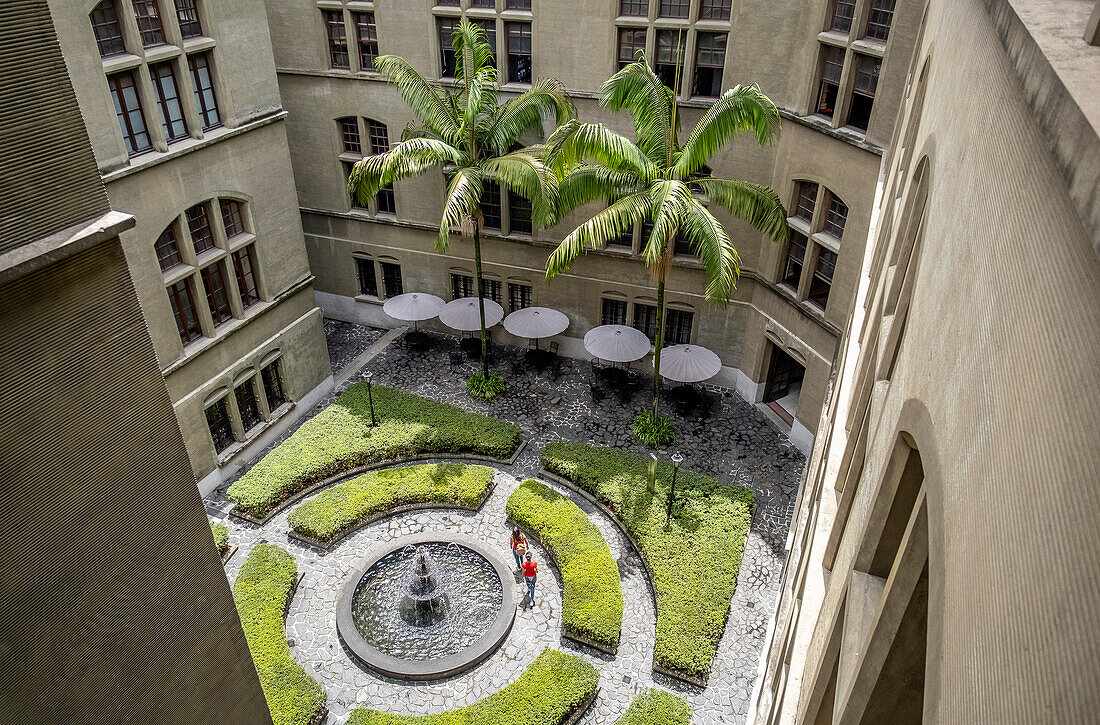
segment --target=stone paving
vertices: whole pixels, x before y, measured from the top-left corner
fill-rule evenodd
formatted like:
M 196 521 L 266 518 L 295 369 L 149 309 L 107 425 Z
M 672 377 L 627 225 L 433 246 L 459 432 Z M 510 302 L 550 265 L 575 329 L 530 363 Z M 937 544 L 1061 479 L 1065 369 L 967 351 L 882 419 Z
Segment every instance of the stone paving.
M 336 372 L 343 368 L 378 340 L 385 331 L 324 317 L 323 323 L 332 370 Z
M 567 360 L 557 381 L 530 374 L 515 377 L 507 365 L 501 366 L 510 387 L 502 398 L 486 404 L 465 395 L 464 378 L 475 369 L 470 363 L 451 368 L 448 353 L 458 349 L 454 341 L 444 338 L 429 353 L 409 353 L 398 339 L 368 364 L 376 382 L 512 421 L 521 427 L 527 446 L 512 466 L 497 465 L 495 492 L 478 513 L 434 510 L 394 516 L 360 530 L 326 553 L 289 541 L 285 510 L 261 528 L 227 518 L 232 544 L 241 547 L 226 567 L 231 582 L 252 546 L 261 541 L 275 542 L 293 554 L 305 576 L 290 607 L 286 631 L 296 658 L 327 689 L 332 723 L 343 723 L 351 709 L 365 704 L 404 715 L 435 712 L 472 703 L 512 682 L 546 645 L 584 656 L 600 670 L 601 693 L 581 721 L 585 725 L 613 724 L 639 690 L 656 685 L 687 698 L 697 724 L 744 722 L 783 561 L 783 550 L 805 457 L 762 414 L 732 391 L 708 386 L 718 401 L 708 421 L 676 419 L 681 436 L 675 447 L 686 455 L 685 466 L 754 490 L 757 503 L 728 623 L 715 658 L 708 688 L 698 688 L 651 672 L 655 616 L 652 593 L 637 554 L 612 522 L 582 498 L 559 488 L 586 511 L 602 532 L 621 568 L 625 605 L 622 644 L 614 657 L 561 640 L 561 593 L 556 571 L 546 563 L 541 567 L 537 607 L 518 611 L 514 628 L 500 650 L 476 668 L 457 677 L 435 683 L 409 684 L 375 676 L 356 663 L 340 643 L 335 626 L 335 602 L 358 563 L 376 546 L 394 547 L 397 537 L 428 531 L 453 531 L 477 536 L 509 557 L 504 504 L 521 479 L 539 476 L 538 452 L 548 440 L 563 437 L 646 453 L 629 435 L 629 421 L 649 400 L 645 390 L 627 407 L 610 398 L 594 404 L 588 390 L 588 363 Z M 222 489 L 207 499 L 208 508 L 217 519 L 229 508 Z M 362 328 L 364 338 L 378 339 L 378 331 Z M 536 547 L 539 562 L 546 562 L 545 552 Z M 316 408 L 332 402 L 336 392 Z M 347 384 L 361 378 L 362 369 Z

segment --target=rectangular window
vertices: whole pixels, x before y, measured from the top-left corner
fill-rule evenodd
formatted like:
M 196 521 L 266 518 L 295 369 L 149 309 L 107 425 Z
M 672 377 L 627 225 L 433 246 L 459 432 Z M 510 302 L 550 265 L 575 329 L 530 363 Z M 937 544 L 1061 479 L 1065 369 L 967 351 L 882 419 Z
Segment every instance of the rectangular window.
M 246 232 L 241 205 L 238 201 L 233 200 L 223 199 L 220 203 L 223 222 L 227 239 L 231 239 L 237 235 L 242 234 Z
M 389 150 L 388 133 L 387 128 L 385 124 L 368 118 L 367 122 L 368 132 L 371 154 L 376 155 L 382 154 Z
M 203 130 L 207 130 L 222 125 L 213 85 L 212 76 L 208 53 L 199 53 L 188 57 L 188 62 Z
M 202 32 L 196 1 L 197 0 L 175 0 L 175 5 L 181 34 L 184 39 L 201 36 Z
M 471 8 L 480 8 L 495 9 L 495 0 L 471 0 L 470 5 Z M 458 5 L 457 1 L 454 5 Z
M 633 229 L 631 228 L 626 231 L 622 234 L 613 238 L 608 241 L 608 245 L 611 246 L 627 249 L 633 249 Z
M 242 422 L 243 428 L 246 432 L 261 422 L 261 418 L 252 379 L 250 379 L 235 388 L 234 394 L 236 399 Z
M 508 286 L 510 312 L 529 307 L 532 305 L 532 287 L 524 284 L 509 283 Z
M 732 0 L 701 0 L 699 19 L 729 20 L 731 16 L 731 12 Z
M 458 18 L 438 18 L 440 45 L 441 67 L 441 76 L 447 78 L 454 77 L 456 69 L 456 57 L 452 37 L 460 22 Z
M 493 20 L 472 19 L 472 22 L 482 30 L 485 36 L 485 41 L 490 48 L 492 55 L 491 63 L 499 70 L 499 66 L 496 61 L 497 49 L 496 22 Z
M 523 23 L 511 22 L 506 24 L 508 70 L 507 81 L 515 83 L 532 83 L 532 32 L 530 23 Z
M 162 233 L 155 242 L 155 249 L 161 269 L 165 271 L 174 267 L 181 263 L 181 259 L 176 234 L 176 225 L 174 221 Z
M 202 336 L 200 325 L 197 317 L 193 300 L 192 288 L 190 278 L 179 281 L 166 289 L 169 297 L 173 313 L 182 342 L 185 344 Z
M 844 203 L 834 196 L 830 195 L 830 199 L 825 221 L 823 230 L 838 240 L 842 239 L 848 208 Z
M 254 246 L 250 245 L 233 253 L 232 258 L 242 304 L 245 309 L 259 301 L 255 272 L 256 265 L 255 260 Z
M 157 0 L 133 0 L 133 6 L 139 32 L 144 47 L 149 47 L 165 43 L 163 27 Z
M 484 279 L 484 294 L 486 298 L 490 299 L 499 304 L 502 304 L 502 284 L 500 280 Z
M 377 31 L 374 13 L 353 13 L 353 20 L 355 24 L 360 66 L 360 70 L 373 70 L 375 58 L 379 55 L 378 46 Z
M 436 0 L 435 5 L 443 7 L 460 7 L 460 0 Z
M 498 183 L 492 182 L 484 184 L 481 202 L 484 228 L 496 230 L 500 230 L 502 221 L 502 210 L 501 189 Z
M 831 118 L 834 113 L 842 74 L 845 51 L 841 48 L 826 46 L 823 54 L 822 79 L 820 85 L 816 113 Z
M 800 283 L 807 245 L 807 237 L 792 229 L 790 233 L 785 264 L 781 282 L 797 291 Z
M 455 274 L 451 274 L 452 292 L 452 300 L 468 297 L 476 296 L 475 279 L 471 276 Z
M 619 32 L 618 65 L 620 69 L 638 60 L 639 54 L 645 51 L 647 29 L 635 29 L 621 28 Z
M 531 0 L 506 0 L 505 8 L 511 10 L 532 10 L 532 5 Z
M 330 67 L 338 69 L 350 69 L 350 62 L 346 30 L 343 13 L 339 10 L 322 10 L 327 34 L 330 58 Z
M 377 209 L 378 213 L 396 214 L 396 206 L 394 188 L 392 184 L 388 184 L 379 191 L 376 197 L 377 205 Z
M 620 16 L 624 16 L 647 17 L 649 10 L 649 0 L 620 0 Z
M 856 54 L 856 74 L 848 117 L 847 125 L 866 132 L 873 105 L 880 67 L 882 59 Z
M 809 182 L 799 182 L 797 185 L 797 196 L 794 216 L 804 220 L 808 223 L 812 222 L 818 190 L 818 184 Z
M 658 18 L 688 18 L 689 14 L 690 0 L 659 0 Z
M 837 254 L 823 248 L 819 248 L 818 257 L 810 287 L 808 298 L 811 303 L 823 310 L 826 306 L 837 259 Z
M 690 343 L 690 339 L 693 320 L 693 312 L 675 309 L 666 309 L 665 338 L 662 343 L 666 346 Z
M 654 70 L 664 84 L 678 92 L 679 88 L 674 88 L 676 81 L 677 68 L 682 65 L 685 39 L 680 31 L 674 30 L 658 30 L 657 35 L 657 47 Z
M 359 285 L 360 294 L 372 297 L 378 297 L 378 288 L 374 260 L 356 257 L 355 260 Z
M 206 203 L 200 203 L 188 209 L 185 213 L 189 230 L 196 254 L 200 254 L 214 246 L 214 240 L 207 209 Z
M 693 94 L 697 96 L 714 97 L 721 95 L 721 91 L 724 63 L 728 34 L 724 33 L 698 33 L 696 49 L 697 52 Z
M 530 201 L 522 196 L 509 191 L 511 233 L 532 234 L 532 218 L 531 214 L 532 210 Z
M 380 262 L 380 265 L 382 274 L 383 288 L 386 298 L 394 297 L 403 294 L 403 285 L 401 267 L 397 264 L 384 262 Z
M 645 304 L 635 302 L 632 327 L 641 331 L 648 337 L 651 342 L 655 342 L 656 336 L 656 324 L 657 306 Z
M 224 397 L 205 409 L 205 415 L 215 449 L 219 454 L 234 444 L 235 440 L 232 431 L 225 398 Z
M 149 151 L 152 147 L 145 123 L 132 72 L 128 71 L 107 76 L 117 116 L 124 139 L 128 155 L 132 157 L 144 152 Z
M 170 142 L 187 137 L 187 130 L 180 102 L 174 70 L 174 63 L 170 61 L 150 66 L 150 72 L 157 95 L 158 105 L 166 138 Z
M 851 28 L 854 16 L 855 8 L 855 0 L 834 0 L 833 10 L 831 24 L 829 29 L 847 34 Z
M 895 6 L 895 0 L 873 0 L 869 14 L 866 32 L 867 37 L 886 42 L 890 29 Z
M 626 325 L 627 315 L 627 303 L 625 300 L 605 299 L 602 299 L 601 320 L 601 325 Z
M 100 55 L 106 57 L 126 52 L 115 0 L 104 0 L 91 12 L 90 19 Z
M 339 120 L 343 150 L 346 153 L 361 155 L 362 151 L 357 118 L 344 118 Z
M 686 239 L 678 235 L 673 239 L 673 253 L 676 255 L 692 255 L 693 251 L 690 242 Z
M 219 262 L 202 269 L 200 273 L 206 290 L 208 301 L 214 324 L 218 325 L 230 319 L 232 315 L 229 298 L 221 263 Z
M 270 410 L 274 411 L 286 402 L 286 397 L 278 367 L 277 361 L 269 364 L 261 369 L 261 377 Z

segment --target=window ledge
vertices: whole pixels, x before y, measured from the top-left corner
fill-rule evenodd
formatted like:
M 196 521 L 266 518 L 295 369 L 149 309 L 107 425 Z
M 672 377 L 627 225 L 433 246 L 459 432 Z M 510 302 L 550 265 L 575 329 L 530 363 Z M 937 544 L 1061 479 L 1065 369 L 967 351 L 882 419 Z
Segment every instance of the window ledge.
M 686 29 L 690 27 L 691 23 L 688 18 L 677 18 L 659 17 L 654 20 L 654 27 L 658 29 L 675 29 L 682 28 Z
M 782 118 L 821 132 L 847 143 L 880 156 L 884 153 L 883 147 L 868 141 L 863 133 L 847 127 L 843 128 L 833 128 L 831 120 L 817 114 L 803 115 L 785 108 L 780 108 L 780 114 Z
M 343 10 L 343 3 L 338 0 L 316 0 L 316 6 L 322 9 L 339 10 Z
M 102 58 L 102 66 L 105 74 L 111 74 L 117 72 L 134 68 L 141 65 L 142 60 L 138 55 L 127 53 Z
M 165 45 L 163 46 L 157 46 L 146 51 L 145 56 L 145 62 L 152 63 L 177 57 L 181 54 L 181 50 L 178 46 L 172 45 Z
M 220 260 L 228 253 L 225 249 L 216 246 L 197 255 L 196 266 L 201 268 Z
M 827 249 L 837 254 L 840 254 L 840 241 L 830 234 L 826 232 L 818 232 L 812 235 L 811 239 Z
M 362 10 L 369 11 L 375 9 L 375 3 L 368 0 L 349 0 L 347 3 L 347 9 L 354 11 Z
M 615 18 L 615 22 L 618 24 L 625 24 L 634 25 L 642 27 L 648 27 L 649 21 L 647 17 L 641 16 L 631 16 L 621 15 Z
M 228 463 L 270 428 L 289 413 L 295 406 L 294 402 L 288 401 L 272 412 L 267 420 L 261 421 L 246 432 L 244 441 L 237 441 L 218 454 L 217 465 L 220 467 Z
M 799 217 L 787 217 L 788 225 L 793 229 L 808 237 L 811 237 L 811 228 L 809 222 Z
M 833 30 L 826 30 L 817 35 L 819 41 L 828 45 L 844 48 L 848 43 L 848 34 Z
M 183 40 L 183 49 L 187 53 L 211 49 L 216 46 L 216 42 L 213 38 L 206 36 L 194 36 Z
M 500 12 L 500 17 L 505 20 L 509 20 L 528 21 L 533 19 L 533 12 L 530 10 L 507 9 Z
M 799 303 L 800 307 L 814 317 L 825 322 L 825 309 L 807 299 Z
M 510 81 L 501 85 L 500 91 L 521 93 L 530 89 L 531 87 L 531 83 L 523 83 Z
M 338 157 L 339 161 L 344 161 L 352 163 L 356 163 L 362 160 L 365 157 L 362 155 L 349 152 L 341 152 Z
M 229 239 L 227 244 L 229 252 L 235 252 L 256 241 L 256 236 L 248 231 L 237 235 Z
M 163 279 L 165 286 L 172 285 L 193 274 L 197 268 L 192 265 L 181 263 L 163 272 Z
M 707 32 L 714 31 L 722 32 L 727 31 L 731 28 L 731 20 L 701 19 L 695 22 L 694 26 L 696 30 Z
M 355 301 L 375 305 L 382 305 L 385 301 L 378 297 L 359 294 L 354 297 Z
M 885 55 L 886 44 L 881 41 L 869 38 L 862 38 L 852 42 L 851 46 L 853 50 L 863 54 L 881 58 Z

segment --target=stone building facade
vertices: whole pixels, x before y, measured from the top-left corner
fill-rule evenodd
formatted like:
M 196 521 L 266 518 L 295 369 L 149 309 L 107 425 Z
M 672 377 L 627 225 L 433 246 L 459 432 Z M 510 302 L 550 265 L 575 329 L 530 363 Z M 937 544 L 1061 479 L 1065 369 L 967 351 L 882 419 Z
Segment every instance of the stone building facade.
M 1100 703 L 1100 631 L 1097 627 L 1100 495 L 1100 449 L 1096 447 L 1100 334 L 1100 43 L 1096 30 L 1100 4 L 1090 0 L 1052 4 L 1022 0 L 929 0 L 906 78 L 899 122 L 886 158 L 857 300 L 796 512 L 778 608 L 758 690 L 755 724 L 1094 722 Z
M 792 3 L 716 0 L 420 0 L 412 3 L 268 0 L 268 14 L 304 228 L 319 303 L 331 317 L 383 326 L 395 324 L 379 308 L 387 295 L 412 290 L 462 297 L 473 268 L 471 244 L 456 238 L 446 255 L 433 249 L 444 188 L 441 173 L 404 181 L 364 209 L 353 206 L 344 187 L 350 164 L 398 139 L 412 117 L 397 93 L 370 70 L 376 54 L 400 54 L 430 79 L 446 80 L 450 28 L 463 16 L 483 24 L 496 50 L 505 96 L 522 91 L 533 77 L 557 77 L 570 91 L 582 119 L 603 121 L 623 132 L 631 131 L 626 113 L 610 117 L 595 103 L 599 85 L 643 48 L 671 82 L 678 47 L 684 60 L 679 91 L 684 130 L 690 128 L 718 92 L 737 83 L 756 83 L 781 107 L 785 125 L 779 143 L 763 150 L 746 138 L 731 144 L 711 163 L 715 175 L 766 183 L 778 191 L 792 213 L 793 242 L 783 248 L 719 212 L 744 260 L 743 275 L 729 307 L 713 309 L 703 301 L 704 278 L 690 253 L 678 255 L 666 291 L 670 341 L 698 343 L 718 351 L 725 365 L 719 381 L 738 388 L 749 401 L 773 403 L 765 409 L 804 450 L 809 450 L 840 335 L 851 312 L 882 152 L 890 138 L 919 19 L 916 1 L 857 0 Z M 532 231 L 523 203 L 500 193 L 498 217 L 483 234 L 483 255 L 490 293 L 509 311 L 532 303 L 562 309 L 571 319 L 562 351 L 587 358 L 579 340 L 588 329 L 605 322 L 622 322 L 653 332 L 655 288 L 638 254 L 641 233 L 583 259 L 550 286 L 544 281 L 544 261 L 557 242 L 582 219 L 580 212 L 553 229 Z M 496 340 L 520 344 L 498 328 L 492 332 Z
M 134 215 L 137 225 L 120 235 L 159 361 L 202 492 L 213 490 L 333 386 L 299 215 L 282 108 L 262 1 L 126 0 L 75 3 L 50 1 L 54 23 L 104 184 L 114 208 Z

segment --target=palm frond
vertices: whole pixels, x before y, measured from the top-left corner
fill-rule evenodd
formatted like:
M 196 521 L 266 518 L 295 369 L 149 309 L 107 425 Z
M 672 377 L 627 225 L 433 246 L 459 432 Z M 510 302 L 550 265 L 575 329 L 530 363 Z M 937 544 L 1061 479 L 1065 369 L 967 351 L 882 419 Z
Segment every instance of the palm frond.
M 491 62 L 493 51 L 487 44 L 484 29 L 468 20 L 463 20 L 453 30 L 451 39 L 456 59 L 456 78 L 463 79 L 467 88 L 474 77 L 487 67 L 493 69 L 493 77 L 495 82 L 495 68 Z
M 555 79 L 537 79 L 530 88 L 518 96 L 507 101 L 498 108 L 483 141 L 486 146 L 498 154 L 505 153 L 517 143 L 522 134 L 530 130 L 535 130 L 543 135 L 542 116 L 553 112 L 556 122 L 559 126 L 565 123 L 575 115 L 575 108 L 572 100 L 561 83 Z
M 480 170 L 475 167 L 464 167 L 455 171 L 448 186 L 436 247 L 439 252 L 444 252 L 448 249 L 452 229 L 460 227 L 464 219 L 475 217 L 479 208 L 483 186 L 483 178 Z
M 629 139 L 599 123 L 576 123 L 570 122 L 552 136 L 548 144 L 550 151 L 550 165 L 557 170 L 567 169 L 578 163 L 595 163 L 611 170 L 635 175 L 644 184 L 657 175 L 658 169 L 650 159 Z
M 444 140 L 455 144 L 459 131 L 458 116 L 445 91 L 434 86 L 401 57 L 393 55 L 383 55 L 375 59 L 375 67 L 384 79 L 395 86 L 421 123 Z
M 787 221 L 787 213 L 777 193 L 767 186 L 744 181 L 709 178 L 692 180 L 692 185 L 699 189 L 707 198 L 725 209 L 731 214 L 771 237 L 775 241 L 783 244 L 787 239 L 789 231 Z
M 481 165 L 482 174 L 488 180 L 493 180 L 501 183 L 511 191 L 531 201 L 532 205 L 532 219 L 541 226 L 546 226 L 553 222 L 556 207 L 557 187 L 556 180 L 550 169 L 534 154 L 524 149 L 512 153 L 484 160 Z
M 612 111 L 627 109 L 633 118 L 639 147 L 647 157 L 661 168 L 667 166 L 667 158 L 676 145 L 675 133 L 679 130 L 679 115 L 676 116 L 676 129 L 673 128 L 673 105 L 676 99 L 673 91 L 663 84 L 646 62 L 644 53 L 639 53 L 639 61 L 626 66 L 602 84 L 600 91 L 600 104 Z
M 610 170 L 602 166 L 590 165 L 581 165 L 572 169 L 558 183 L 556 218 L 558 219 L 582 205 L 597 201 L 617 200 L 627 195 L 641 190 L 644 186 L 634 174 Z
M 740 274 L 740 257 L 728 235 L 720 222 L 697 199 L 686 208 L 679 233 L 686 240 L 706 271 L 709 282 L 705 293 L 707 300 L 715 304 L 722 304 L 727 302 Z
M 652 208 L 651 217 L 653 228 L 649 238 L 643 241 L 642 253 L 646 263 L 651 268 L 657 265 L 680 227 L 686 214 L 687 207 L 694 203 L 690 188 L 686 183 L 676 180 L 657 180 L 648 189 L 651 198 Z
M 386 184 L 405 178 L 417 175 L 434 166 L 461 165 L 466 163 L 465 153 L 442 141 L 428 138 L 415 138 L 401 141 L 383 155 L 385 159 L 382 182 Z
M 497 91 L 496 70 L 491 66 L 479 69 L 466 85 L 464 92 L 465 102 L 462 119 L 461 135 L 466 139 L 476 138 L 479 121 L 487 116 L 486 107 L 490 109 L 496 106 Z
M 650 213 L 651 195 L 646 191 L 629 195 L 615 202 L 579 226 L 563 240 L 547 260 L 546 277 L 548 282 L 568 270 L 577 258 L 587 250 L 601 249 L 611 240 L 631 230 Z
M 347 184 L 348 191 L 360 206 L 366 206 L 388 182 L 384 181 L 385 171 L 386 153 L 372 156 L 366 157 L 355 163 L 349 176 Z
M 704 165 L 722 146 L 729 137 L 751 131 L 761 146 L 771 143 L 779 133 L 781 121 L 777 107 L 758 87 L 739 85 L 726 91 L 705 113 L 692 130 L 673 169 L 675 177 L 684 179 Z

